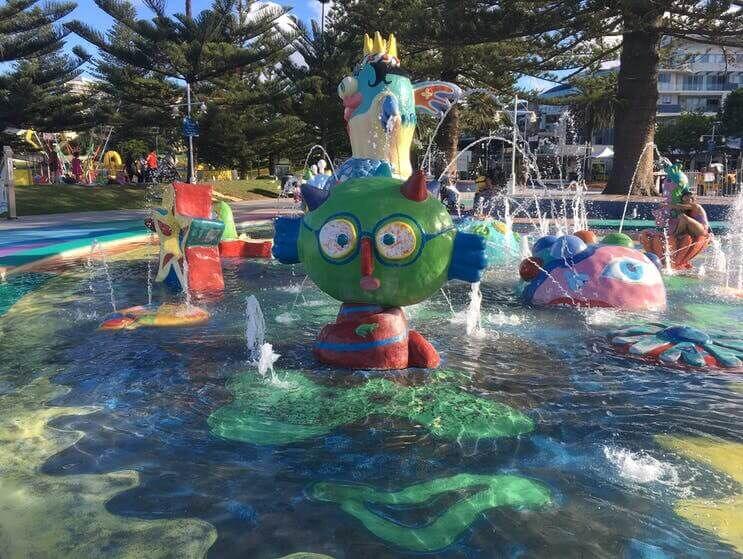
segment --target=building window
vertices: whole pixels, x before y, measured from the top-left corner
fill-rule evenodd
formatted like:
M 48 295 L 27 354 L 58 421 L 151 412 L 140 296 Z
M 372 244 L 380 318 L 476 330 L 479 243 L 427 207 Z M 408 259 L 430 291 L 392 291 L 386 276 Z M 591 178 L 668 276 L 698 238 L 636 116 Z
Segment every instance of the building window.
M 719 109 L 720 103 L 720 99 L 718 98 L 707 98 L 706 101 L 706 109 L 709 111 L 716 111 Z
M 681 108 L 686 111 L 698 111 L 703 109 L 706 105 L 704 102 L 705 98 L 699 97 L 681 97 L 680 102 Z
M 658 82 L 661 83 L 670 83 L 670 74 L 665 72 L 660 72 L 658 78 Z
M 699 63 L 708 63 L 709 61 L 709 54 L 698 54 L 694 56 L 693 61 Z
M 714 73 L 707 76 L 706 90 L 711 91 L 721 91 L 725 89 L 726 79 L 726 73 Z
M 661 104 L 671 104 L 672 102 L 671 96 L 664 95 L 661 99 Z
M 693 74 L 691 75 L 685 75 L 683 79 L 683 90 L 687 90 L 692 91 L 702 90 L 703 80 L 703 74 Z

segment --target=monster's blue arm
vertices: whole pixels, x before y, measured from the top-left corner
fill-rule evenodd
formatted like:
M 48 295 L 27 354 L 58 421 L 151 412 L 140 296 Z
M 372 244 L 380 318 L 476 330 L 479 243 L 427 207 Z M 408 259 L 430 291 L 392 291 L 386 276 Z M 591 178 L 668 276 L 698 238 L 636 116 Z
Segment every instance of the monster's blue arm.
M 298 255 L 298 242 L 302 216 L 297 217 L 279 217 L 275 220 L 274 225 L 275 231 L 272 250 L 273 256 L 283 264 L 294 264 L 300 262 Z
M 400 115 L 400 111 L 399 104 L 395 96 L 387 95 L 383 100 L 381 104 L 380 117 L 380 123 L 383 129 L 388 132 L 390 131 L 389 126 L 393 117 Z
M 484 271 L 487 266 L 486 247 L 486 239 L 480 235 L 458 232 L 455 237 L 454 241 L 453 252 L 448 274 L 448 279 L 458 279 L 472 283 L 480 281 Z

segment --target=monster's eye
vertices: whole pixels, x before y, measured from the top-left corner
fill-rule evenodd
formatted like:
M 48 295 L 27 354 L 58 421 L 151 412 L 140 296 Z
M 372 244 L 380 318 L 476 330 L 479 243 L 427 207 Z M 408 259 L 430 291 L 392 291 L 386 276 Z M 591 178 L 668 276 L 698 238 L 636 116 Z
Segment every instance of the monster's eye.
M 355 225 L 350 221 L 346 219 L 334 219 L 324 224 L 319 233 L 319 239 L 320 247 L 323 253 L 330 258 L 335 259 L 340 259 L 344 258 L 353 252 L 356 248 L 358 237 Z
M 615 279 L 627 283 L 644 284 L 649 285 L 659 283 L 660 279 L 658 269 L 650 262 L 645 262 L 632 258 L 625 257 L 615 259 L 607 264 L 601 274 L 604 277 Z
M 358 82 L 354 77 L 348 76 L 342 80 L 338 86 L 338 94 L 340 98 L 344 98 L 349 96 L 355 94 L 358 88 Z
M 395 221 L 385 224 L 377 230 L 375 237 L 376 248 L 378 252 L 383 258 L 391 260 L 402 260 L 412 255 L 415 251 L 418 243 L 414 229 L 409 224 L 402 221 Z

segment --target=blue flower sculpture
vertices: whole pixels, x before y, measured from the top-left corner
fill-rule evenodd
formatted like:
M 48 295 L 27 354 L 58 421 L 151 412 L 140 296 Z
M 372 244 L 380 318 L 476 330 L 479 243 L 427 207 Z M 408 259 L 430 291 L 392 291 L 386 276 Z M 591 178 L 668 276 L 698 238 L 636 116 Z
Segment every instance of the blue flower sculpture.
M 611 332 L 609 338 L 612 345 L 621 352 L 640 357 L 652 359 L 664 364 L 689 367 L 722 369 L 732 372 L 743 372 L 743 339 L 737 336 L 720 333 L 709 333 L 690 326 L 680 325 L 669 325 L 661 323 L 650 323 L 641 325 L 630 325 Z

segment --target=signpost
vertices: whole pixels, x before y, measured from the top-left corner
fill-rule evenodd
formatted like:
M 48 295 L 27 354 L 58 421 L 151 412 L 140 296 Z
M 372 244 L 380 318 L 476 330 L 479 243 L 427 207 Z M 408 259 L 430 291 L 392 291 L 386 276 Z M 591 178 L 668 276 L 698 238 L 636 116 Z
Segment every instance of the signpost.
M 0 169 L 0 213 L 7 212 L 7 219 L 17 219 L 16 210 L 13 171 L 13 154 L 12 149 L 8 146 L 3 146 L 3 153 L 2 166 Z

